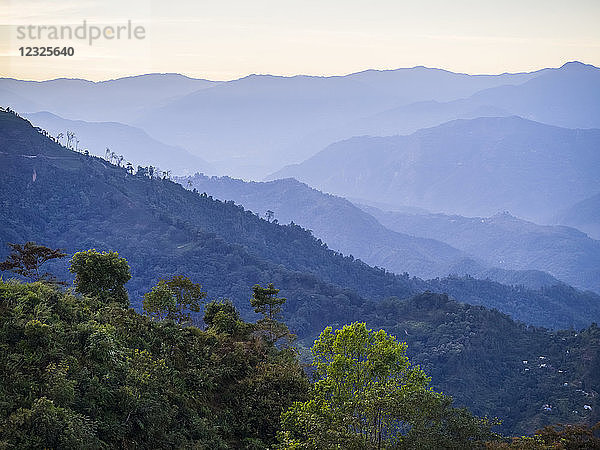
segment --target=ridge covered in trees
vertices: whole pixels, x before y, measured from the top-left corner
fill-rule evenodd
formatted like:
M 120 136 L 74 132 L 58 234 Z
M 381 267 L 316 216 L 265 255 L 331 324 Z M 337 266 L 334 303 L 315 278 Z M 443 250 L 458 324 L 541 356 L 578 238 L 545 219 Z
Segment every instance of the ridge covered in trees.
M 470 407 L 476 414 L 503 417 L 502 432 L 511 433 L 529 432 L 555 422 L 593 421 L 597 410 L 592 391 L 598 391 L 597 366 L 597 328 L 578 333 L 600 315 L 598 296 L 562 286 L 535 291 L 466 277 L 452 277 L 428 281 L 392 274 L 329 250 L 323 242 L 295 224 L 281 225 L 263 220 L 236 204 L 213 200 L 209 195 L 191 192 L 170 181 L 135 175 L 102 159 L 67 150 L 35 130 L 29 123 L 12 114 L 0 111 L 0 185 L 0 219 L 5 226 L 0 228 L 0 252 L 8 250 L 3 243 L 33 241 L 60 248 L 70 255 L 81 249 L 116 250 L 129 261 L 133 278 L 126 285 L 133 306 L 140 310 L 149 287 L 183 273 L 193 280 L 200 280 L 208 298 L 232 300 L 222 304 L 236 307 L 245 321 L 259 318 L 247 300 L 252 285 L 273 282 L 287 300 L 282 310 L 283 320 L 298 337 L 298 344 L 307 347 L 326 326 L 337 328 L 354 321 L 366 322 L 370 328 L 384 329 L 409 341 L 408 356 L 432 375 L 432 386 L 454 396 L 458 405 Z M 575 346 L 588 349 L 575 358 L 567 370 L 558 367 L 567 351 Z M 61 280 L 72 279 L 64 263 L 49 261 L 46 266 Z M 546 368 L 526 371 L 522 360 L 534 361 L 543 355 L 552 361 Z M 565 333 L 527 326 L 533 324 L 572 330 Z M 498 309 L 525 323 L 517 323 L 497 311 L 491 311 L 476 304 Z M 527 402 L 527 409 L 511 408 L 520 401 Z M 418 295 L 426 291 L 450 294 Z M 582 408 L 588 403 L 592 411 Z M 422 301 L 432 296 L 433 302 Z
M 71 269 L 77 273 L 76 290 L 86 294 L 78 295 L 41 282 L 23 284 L 15 280 L 0 283 L 0 438 L 1 448 L 265 448 L 274 443 L 279 424 L 279 416 L 292 402 L 306 399 L 308 381 L 292 351 L 276 348 L 254 334 L 254 326 L 240 321 L 233 313 L 226 316 L 235 324 L 235 332 L 223 329 L 213 317 L 207 320 L 207 330 L 183 326 L 170 319 L 159 321 L 128 308 L 129 302 L 122 290 L 101 283 L 91 286 L 81 274 L 93 272 L 97 276 L 115 275 L 117 280 L 126 262 L 116 254 L 89 251 L 76 254 L 71 261 Z M 82 259 L 93 259 L 93 269 L 80 265 Z M 114 284 L 123 288 L 122 281 Z
M 7 226 L 0 230 L 0 241 L 5 243 L 33 240 L 64 249 L 70 254 L 81 248 L 118 249 L 136 269 L 134 281 L 128 285 L 135 301 L 142 298 L 145 287 L 163 278 L 182 272 L 189 273 L 204 281 L 210 295 L 229 298 L 238 303 L 243 315 L 251 312 L 245 301 L 247 285 L 272 281 L 281 288 L 300 292 L 289 295 L 287 317 L 297 315 L 290 307 L 295 301 L 319 292 L 329 299 L 339 294 L 349 297 L 349 303 L 362 302 L 362 298 L 377 300 L 392 296 L 403 298 L 428 290 L 447 293 L 461 301 L 495 308 L 525 323 L 554 328 L 583 327 L 600 318 L 600 296 L 562 286 L 533 290 L 465 277 L 450 277 L 428 280 L 390 273 L 328 249 L 326 244 L 306 230 L 294 224 L 282 225 L 264 220 L 231 201 L 221 202 L 204 193 L 190 192 L 167 179 L 150 179 L 143 171 L 138 175 L 101 159 L 68 150 L 37 131 L 25 120 L 6 112 L 0 112 L 0 156 L 3 166 L 0 176 L 3 188 L 0 199 L 4 207 L 0 213 Z M 300 336 L 316 336 L 326 323 L 307 330 L 296 330 Z M 56 276 L 68 277 L 66 271 Z
M 312 385 L 301 367 L 293 348 L 276 346 L 271 334 L 275 324 L 282 337 L 290 331 L 276 319 L 276 311 L 285 301 L 271 283 L 268 287 L 254 286 L 251 303 L 264 317 L 255 324 L 243 322 L 234 306 L 228 301 L 211 301 L 205 305 L 204 329 L 178 324 L 179 317 L 158 319 L 156 309 L 170 310 L 169 303 L 141 315 L 130 308 L 127 296 L 122 290 L 130 272 L 126 261 L 115 252 L 101 253 L 91 250 L 74 254 L 69 267 L 76 275 L 75 290 L 61 291 L 55 283 L 40 281 L 24 284 L 16 280 L 0 281 L 0 397 L 0 443 L 1 447 L 36 448 L 244 448 L 315 449 L 338 448 L 546 448 L 550 444 L 583 444 L 587 449 L 600 445 L 595 427 L 547 428 L 531 438 L 505 439 L 490 430 L 498 421 L 475 417 L 466 409 L 454 409 L 451 398 L 431 389 L 426 373 L 406 357 L 407 345 L 382 330 L 374 332 L 358 321 L 335 331 L 328 326 L 313 344 Z M 182 276 L 158 284 L 170 286 L 173 298 L 202 300 L 201 286 Z M 101 282 L 92 286 L 85 279 L 95 272 Z

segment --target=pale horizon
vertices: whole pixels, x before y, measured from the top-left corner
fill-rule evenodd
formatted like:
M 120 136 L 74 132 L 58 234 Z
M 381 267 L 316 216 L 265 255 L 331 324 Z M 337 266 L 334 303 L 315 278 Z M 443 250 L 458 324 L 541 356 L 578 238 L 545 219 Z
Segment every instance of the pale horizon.
M 560 0 L 540 0 L 494 2 L 426 0 L 401 2 L 384 0 L 368 4 L 362 1 L 342 1 L 290 0 L 285 3 L 273 0 L 204 2 L 181 0 L 167 3 L 156 0 L 133 0 L 124 4 L 116 0 L 65 0 L 54 2 L 51 11 L 43 0 L 5 0 L 0 7 L 0 65 L 4 77 L 39 81 L 60 78 L 76 78 L 99 81 L 151 73 L 178 73 L 194 78 L 223 81 L 238 79 L 251 74 L 336 76 L 368 70 L 389 70 L 422 66 L 469 74 L 491 74 L 529 72 L 549 67 L 557 67 L 574 60 L 600 67 L 600 1 L 583 0 L 567 3 Z M 130 21 L 145 28 L 145 37 L 139 40 L 98 40 L 91 45 L 84 42 L 18 39 L 17 26 L 77 26 L 85 20 L 92 26 L 118 26 Z M 49 58 L 20 56 L 19 47 L 35 45 L 72 45 L 76 55 Z
M 302 77 L 314 77 L 329 78 L 342 77 L 358 73 L 370 71 L 384 72 L 388 71 L 407 70 L 421 68 L 443 71 L 462 75 L 477 76 L 487 76 L 506 75 L 524 73 L 531 73 L 545 69 L 558 69 L 569 63 L 580 63 L 587 66 L 600 67 L 583 61 L 571 60 L 557 66 L 541 67 L 530 70 L 522 70 L 506 72 L 490 73 L 470 73 L 462 71 L 452 70 L 446 68 L 421 65 L 406 67 L 400 67 L 385 69 L 378 69 L 368 68 L 354 72 L 342 73 L 334 73 L 325 75 L 304 73 L 291 74 L 287 75 L 274 73 L 249 73 L 235 78 L 227 79 L 211 79 L 201 76 L 193 76 L 188 74 L 177 72 L 154 72 L 131 74 L 110 78 L 94 80 L 80 77 L 60 77 L 40 79 L 17 78 L 0 74 L 0 79 L 13 79 L 21 81 L 41 82 L 48 81 L 54 81 L 63 79 L 70 80 L 79 80 L 99 83 L 123 79 L 154 75 L 172 75 L 181 76 L 191 79 L 208 81 L 217 83 L 222 82 L 234 81 L 253 76 L 269 76 L 285 78 Z

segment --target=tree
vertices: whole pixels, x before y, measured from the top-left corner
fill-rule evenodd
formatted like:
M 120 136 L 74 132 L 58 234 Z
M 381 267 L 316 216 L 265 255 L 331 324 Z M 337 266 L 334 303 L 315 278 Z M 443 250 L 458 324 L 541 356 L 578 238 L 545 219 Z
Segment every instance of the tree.
M 6 260 L 0 263 L 0 270 L 5 271 L 9 270 L 22 276 L 37 281 L 56 282 L 52 275 L 46 272 L 40 275 L 40 266 L 51 259 L 63 258 L 67 254 L 59 249 L 51 249 L 42 245 L 39 245 L 34 242 L 30 241 L 21 246 L 20 244 L 8 243 L 8 246 L 12 249 L 11 253 Z
M 68 409 L 55 406 L 54 402 L 44 396 L 35 400 L 30 408 L 20 408 L 4 423 L 1 432 L 6 440 L 0 444 L 10 443 L 8 447 L 19 448 L 79 448 L 92 449 L 101 447 L 101 443 L 96 435 L 93 422 L 87 417 Z
M 126 307 L 129 306 L 128 293 L 124 286 L 131 278 L 129 265 L 125 259 L 120 257 L 118 253 L 112 251 L 100 253 L 94 249 L 75 253 L 71 259 L 70 272 L 76 274 L 75 281 L 76 291 L 83 294 L 92 296 L 97 298 L 103 302 L 116 302 Z
M 267 288 L 263 288 L 258 284 L 253 287 L 253 295 L 250 302 L 255 312 L 263 315 L 263 317 L 257 321 L 257 329 L 265 335 L 266 341 L 273 346 L 279 339 L 287 337 L 290 341 L 293 337 L 286 325 L 279 321 L 281 317 L 281 308 L 287 299 L 277 297 L 279 290 L 274 287 L 273 283 L 269 283 Z
M 158 320 L 164 320 L 168 318 L 172 319 L 172 312 L 176 310 L 176 301 L 170 289 L 163 283 L 159 282 L 152 290 L 144 295 L 143 306 L 144 311 L 150 316 L 151 316 Z
M 207 304 L 206 305 L 203 319 L 208 328 L 220 333 L 231 335 L 244 334 L 248 327 L 240 318 L 239 311 L 228 298 L 220 301 L 214 300 Z
M 525 436 L 510 438 L 505 438 L 503 442 L 498 440 L 489 442 L 486 442 L 486 449 L 510 449 L 519 450 L 552 449 L 586 450 L 591 449 L 600 449 L 600 421 L 592 426 L 585 424 L 562 425 L 564 424 L 549 425 L 535 432 L 534 436 Z
M 202 291 L 202 286 L 181 275 L 178 275 L 166 280 L 162 278 L 152 290 L 144 295 L 143 306 L 144 310 L 150 315 L 160 320 L 173 320 L 180 323 L 191 321 L 191 312 L 200 312 L 201 301 L 207 296 L 207 293 Z
M 73 148 L 72 143 L 75 138 L 75 133 L 71 131 L 67 131 L 66 133 L 67 139 L 67 148 L 72 150 Z
M 284 432 L 280 435 L 283 448 L 359 448 L 363 449 L 396 448 L 439 448 L 440 443 L 444 448 L 469 448 L 474 440 L 482 440 L 489 437 L 489 424 L 484 420 L 475 418 L 467 412 L 450 408 L 451 399 L 432 390 L 428 385 L 430 380 L 420 368 L 411 364 L 406 356 L 406 344 L 397 341 L 382 330 L 375 332 L 368 329 L 364 323 L 354 323 L 334 332 L 331 327 L 327 327 L 315 342 L 312 351 L 314 358 L 313 365 L 317 380 L 313 386 L 311 399 L 303 403 L 298 402 L 282 415 L 282 425 Z
M 267 210 L 265 214 L 265 216 L 268 222 L 271 222 L 274 216 L 274 212 L 271 210 Z

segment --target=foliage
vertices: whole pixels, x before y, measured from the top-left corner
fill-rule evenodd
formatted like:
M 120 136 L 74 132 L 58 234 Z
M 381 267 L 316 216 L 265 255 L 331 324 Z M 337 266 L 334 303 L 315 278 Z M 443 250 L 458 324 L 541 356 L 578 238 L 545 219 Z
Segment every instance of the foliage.
M 206 304 L 203 320 L 210 330 L 215 330 L 216 332 L 231 335 L 242 335 L 246 336 L 252 327 L 241 320 L 239 312 L 230 300 L 227 299 L 219 301 L 214 300 Z
M 55 406 L 54 402 L 45 397 L 40 397 L 34 400 L 30 408 L 19 408 L 9 417 L 0 435 L 0 445 L 5 445 L 17 448 L 32 448 L 93 449 L 100 447 L 100 442 L 96 435 L 94 423 L 88 418 L 69 409 Z
M 201 309 L 201 302 L 208 294 L 202 291 L 202 286 L 181 275 L 176 275 L 166 280 L 160 280 L 156 286 L 148 293 L 144 294 L 143 308 L 148 314 L 160 320 L 173 320 L 179 323 L 191 322 L 191 313 L 199 313 Z
M 281 413 L 295 401 L 305 401 L 309 382 L 292 353 L 266 346 L 265 342 L 249 333 L 243 336 L 221 333 L 215 326 L 206 332 L 192 326 L 185 327 L 170 321 L 158 322 L 114 303 L 106 304 L 86 296 L 79 297 L 41 283 L 22 284 L 13 281 L 0 283 L 0 448 L 223 448 L 266 448 L 274 443 Z
M 11 271 L 26 278 L 29 278 L 34 281 L 49 281 L 54 282 L 55 280 L 50 273 L 39 274 L 40 266 L 46 262 L 53 259 L 63 258 L 67 254 L 58 249 L 52 249 L 42 245 L 39 245 L 31 241 L 27 241 L 24 245 L 9 243 L 8 244 L 12 251 L 5 261 L 0 262 L 0 271 Z
M 486 443 L 486 448 L 491 449 L 509 449 L 528 450 L 549 449 L 572 450 L 600 449 L 600 421 L 593 426 L 583 425 L 564 425 L 560 424 L 547 426 L 540 430 L 537 430 L 533 436 L 525 436 L 513 438 L 506 442 L 495 441 Z
M 277 297 L 279 290 L 274 287 L 273 283 L 269 283 L 266 289 L 257 284 L 253 288 L 253 295 L 249 302 L 256 313 L 263 314 L 262 318 L 258 320 L 256 325 L 257 329 L 265 334 L 266 339 L 270 344 L 274 344 L 281 339 L 285 337 L 289 342 L 293 337 L 289 331 L 288 327 L 280 321 L 282 306 L 286 301 L 286 299 Z
M 94 249 L 75 253 L 71 260 L 70 272 L 75 274 L 75 284 L 77 292 L 87 295 L 95 297 L 104 302 L 113 301 L 124 306 L 129 306 L 129 300 L 127 291 L 124 286 L 131 278 L 129 266 L 127 262 L 124 258 L 120 258 L 118 253 L 112 251 L 99 253 Z
M 334 332 L 331 327 L 326 328 L 315 342 L 312 349 L 317 380 L 312 388 L 310 401 L 296 403 L 282 415 L 283 431 L 280 436 L 283 448 L 395 448 L 399 446 L 406 448 L 435 448 L 441 444 L 445 447 L 466 448 L 490 436 L 490 424 L 487 420 L 475 418 L 465 410 L 455 410 L 451 408 L 451 399 L 429 388 L 429 379 L 419 367 L 411 365 L 406 355 L 406 344 L 401 343 L 381 330 L 374 332 L 363 323 L 356 322 Z

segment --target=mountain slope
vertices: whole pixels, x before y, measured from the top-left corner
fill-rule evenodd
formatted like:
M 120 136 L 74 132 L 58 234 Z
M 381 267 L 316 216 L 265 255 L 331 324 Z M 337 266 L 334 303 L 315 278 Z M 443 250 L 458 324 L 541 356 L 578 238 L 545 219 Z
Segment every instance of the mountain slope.
M 125 124 L 114 122 L 89 122 L 68 120 L 48 112 L 38 112 L 24 115 L 35 125 L 39 126 L 55 136 L 62 132 L 64 136 L 67 130 L 75 132 L 77 138 L 80 142 L 80 146 L 88 149 L 90 153 L 100 157 L 104 156 L 107 148 L 116 153 L 125 157 L 125 161 L 131 161 L 134 166 L 141 165 L 153 165 L 178 174 L 189 174 L 197 171 L 210 173 L 214 170 L 209 163 L 197 156 L 191 154 L 181 147 L 171 146 L 155 140 L 142 130 Z
M 92 121 L 116 121 L 125 123 L 144 112 L 147 108 L 159 106 L 173 98 L 215 85 L 217 82 L 191 78 L 178 74 L 148 74 L 98 82 L 93 82 L 80 79 L 68 79 L 64 78 L 39 82 L 0 78 L 0 105 L 10 107 L 15 110 L 30 112 L 50 111 L 68 119 Z
M 600 417 L 595 405 L 591 412 L 582 406 L 594 401 L 599 406 L 600 398 L 596 395 L 600 370 L 599 346 L 600 330 L 596 325 L 583 332 L 565 331 L 553 333 L 516 324 L 502 314 L 479 307 L 457 303 L 440 294 L 425 293 L 403 302 L 378 302 L 367 309 L 361 319 L 371 325 L 375 322 L 408 344 L 407 354 L 432 376 L 438 389 L 453 395 L 456 403 L 468 405 L 476 414 L 487 415 L 492 411 L 484 404 L 495 405 L 494 414 L 503 420 L 501 430 L 511 430 L 519 434 L 527 434 L 547 423 L 595 423 Z M 544 405 L 550 405 L 551 411 L 544 409 Z M 482 369 L 487 376 L 480 376 Z
M 0 241 L 17 242 L 32 239 L 71 251 L 92 247 L 120 249 L 140 272 L 131 287 L 135 304 L 141 299 L 141 294 L 160 277 L 185 272 L 206 284 L 211 295 L 229 297 L 248 311 L 246 299 L 249 285 L 271 281 L 288 290 L 290 311 L 301 310 L 297 332 L 306 335 L 318 328 L 312 321 L 321 324 L 336 321 L 323 312 L 343 316 L 344 304 L 349 308 L 362 302 L 361 296 L 376 300 L 392 296 L 402 298 L 427 290 L 449 293 L 459 300 L 496 308 L 527 323 L 556 327 L 583 326 L 600 317 L 600 296 L 579 292 L 567 286 L 536 291 L 509 287 L 494 282 L 454 277 L 428 281 L 393 274 L 329 250 L 325 244 L 297 225 L 283 226 L 267 222 L 231 202 L 224 203 L 187 190 L 173 182 L 129 175 L 125 169 L 108 164 L 103 160 L 69 151 L 40 134 L 27 122 L 11 114 L 2 113 L 0 122 L 1 180 L 3 188 L 0 199 L 3 227 Z M 304 303 L 315 301 L 314 292 L 318 292 L 319 312 L 304 310 Z
M 600 69 L 594 66 L 572 61 L 557 69 L 552 69 L 518 86 L 502 86 L 488 89 L 477 93 L 471 97 L 472 103 L 480 105 L 492 105 L 528 119 L 548 124 L 569 128 L 600 128 Z
M 344 131 L 340 130 L 339 135 L 354 136 L 368 135 L 373 136 L 388 136 L 400 134 L 409 134 L 421 129 L 436 126 L 455 119 L 472 119 L 480 117 L 506 117 L 514 115 L 507 110 L 491 105 L 474 104 L 470 99 L 460 99 L 450 102 L 440 102 L 432 100 L 418 102 L 399 106 L 349 123 L 344 126 Z
M 333 144 L 301 164 L 286 167 L 268 178 L 293 177 L 324 191 L 350 197 L 356 197 L 395 204 L 421 207 L 429 210 L 475 216 L 487 216 L 506 209 L 518 216 L 540 221 L 554 215 L 557 210 L 596 193 L 600 182 L 600 155 L 596 150 L 600 145 L 600 130 L 573 130 L 545 125 L 516 117 L 502 117 L 454 121 L 405 136 L 377 137 L 359 137 Z
M 359 258 L 368 264 L 385 268 L 396 273 L 408 273 L 421 277 L 432 277 L 449 275 L 449 268 L 468 256 L 446 244 L 427 239 L 421 239 L 388 230 L 379 224 L 375 219 L 344 199 L 322 193 L 292 179 L 281 180 L 265 183 L 253 182 L 249 183 L 226 177 L 209 177 L 196 174 L 195 176 L 177 179 L 182 185 L 208 193 L 221 200 L 233 200 L 246 208 L 262 215 L 268 210 L 274 211 L 274 218 L 281 223 L 293 222 L 311 230 L 315 236 L 322 239 L 331 248 L 344 254 Z
M 437 240 L 417 238 L 418 232 L 398 233 L 385 228 L 372 215 L 367 214 L 345 199 L 323 193 L 293 179 L 276 180 L 271 182 L 247 182 L 226 177 L 210 177 L 198 175 L 176 179 L 184 186 L 202 192 L 208 192 L 216 198 L 233 201 L 263 216 L 269 210 L 273 212 L 275 219 L 282 223 L 294 222 L 313 231 L 314 235 L 326 242 L 330 248 L 361 259 L 370 265 L 381 267 L 398 274 L 406 272 L 421 277 L 436 277 L 451 274 L 469 274 L 478 278 L 489 279 L 511 285 L 525 285 L 537 289 L 543 286 L 551 286 L 560 283 L 557 279 L 545 273 L 527 268 L 517 271 L 490 267 L 481 260 L 473 260 L 473 253 L 461 252 Z
M 577 203 L 558 213 L 554 220 L 555 223 L 576 227 L 587 233 L 594 239 L 600 239 L 600 193 Z
M 382 211 L 375 208 L 363 206 L 364 209 L 378 219 L 382 224 L 390 229 L 423 237 L 442 240 L 497 267 L 516 270 L 535 269 L 545 271 L 571 285 L 600 292 L 600 242 L 592 239 L 575 229 L 562 226 L 542 226 L 516 218 L 507 213 L 498 214 L 488 218 L 477 217 L 471 218 L 453 215 L 434 214 L 424 215 Z
M 387 297 L 406 297 L 425 290 L 446 292 L 461 300 L 500 308 L 528 322 L 558 326 L 583 326 L 600 317 L 600 298 L 562 285 L 535 291 L 464 277 L 456 277 L 427 281 L 389 274 L 327 249 L 323 243 L 298 226 L 270 224 L 231 202 L 224 203 L 190 191 L 173 182 L 129 175 L 127 171 L 96 158 L 69 151 L 38 133 L 27 121 L 0 111 L 0 230 L 0 242 L 22 242 L 31 238 L 49 246 L 65 248 L 68 253 L 89 248 L 118 250 L 129 262 L 134 279 L 127 285 L 133 304 L 138 306 L 142 295 L 161 277 L 182 273 L 203 284 L 210 297 L 230 297 L 250 317 L 248 297 L 252 284 L 274 282 L 286 298 L 285 318 L 290 327 L 307 343 L 328 324 L 336 327 L 354 320 L 367 320 L 370 326 L 394 328 L 410 336 L 415 363 L 439 365 L 434 381 L 448 387 L 447 392 L 480 412 L 507 417 L 507 430 L 530 430 L 539 423 L 549 423 L 556 417 L 567 419 L 579 398 L 575 386 L 567 392 L 556 392 L 556 372 L 537 371 L 527 378 L 518 371 L 521 358 L 532 358 L 544 348 L 555 367 L 566 364 L 564 377 L 587 389 L 597 389 L 597 356 L 591 352 L 595 341 L 574 341 L 575 332 L 555 333 L 519 324 L 499 312 L 454 302 L 442 295 L 426 294 L 406 303 Z M 571 344 L 591 355 L 584 365 L 575 366 L 562 360 Z M 538 413 L 546 398 L 562 400 L 554 417 Z M 521 397 L 530 399 L 528 409 L 514 411 L 507 408 Z M 66 279 L 65 262 L 58 262 L 49 270 Z M 595 332 L 593 327 L 581 335 L 580 340 Z M 468 367 L 468 386 L 461 382 Z

